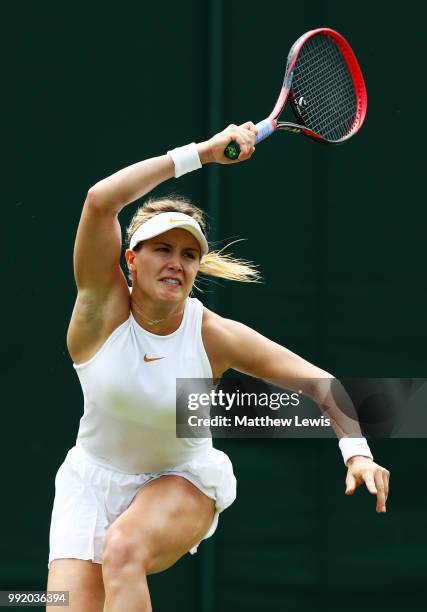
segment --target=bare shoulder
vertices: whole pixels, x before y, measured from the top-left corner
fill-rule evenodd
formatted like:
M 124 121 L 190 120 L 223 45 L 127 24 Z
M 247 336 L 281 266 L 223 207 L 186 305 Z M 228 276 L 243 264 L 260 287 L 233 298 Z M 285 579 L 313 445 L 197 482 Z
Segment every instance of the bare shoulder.
M 210 310 L 204 307 L 203 311 L 202 328 L 203 339 L 206 346 L 206 343 L 212 344 L 219 340 L 218 335 L 222 335 L 224 332 L 226 319 L 217 314 Z
M 130 310 L 130 292 L 124 277 L 122 281 L 110 290 L 109 294 L 101 301 L 96 293 L 88 290 L 80 290 L 77 295 L 67 334 L 67 344 L 70 356 L 75 363 L 82 363 L 90 359 L 101 347 L 116 328 L 128 319 Z
M 206 308 L 204 310 L 202 324 L 202 336 L 206 351 L 215 377 L 219 377 L 232 366 L 231 351 L 230 351 L 235 335 L 236 326 L 240 326 L 241 324 L 221 316 Z
M 221 316 L 205 307 L 204 308 L 202 325 L 203 335 L 212 342 L 226 342 L 239 328 L 244 329 L 251 329 L 243 324 L 238 322 Z
M 255 377 L 280 383 L 286 382 L 287 384 L 296 379 L 314 379 L 332 376 L 301 357 L 242 323 L 221 317 L 206 309 L 203 321 L 203 339 L 214 373 L 222 373 L 231 368 Z
M 214 374 L 220 376 L 226 371 L 231 368 L 260 378 L 270 372 L 270 364 L 274 361 L 282 360 L 288 357 L 291 353 L 276 343 L 265 337 L 250 327 L 240 322 L 222 317 L 205 308 L 204 313 L 202 329 L 203 340 Z

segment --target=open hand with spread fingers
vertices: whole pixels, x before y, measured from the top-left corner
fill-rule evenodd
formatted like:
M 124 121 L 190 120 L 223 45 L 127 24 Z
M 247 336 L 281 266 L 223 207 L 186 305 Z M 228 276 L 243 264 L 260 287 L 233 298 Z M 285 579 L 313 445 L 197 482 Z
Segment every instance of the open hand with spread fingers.
M 348 470 L 346 480 L 346 495 L 352 495 L 361 484 L 365 483 L 368 490 L 372 495 L 376 495 L 376 511 L 379 513 L 386 513 L 386 502 L 388 497 L 390 472 L 386 469 L 375 463 L 372 459 L 362 456 L 354 456 L 349 459 L 347 463 Z

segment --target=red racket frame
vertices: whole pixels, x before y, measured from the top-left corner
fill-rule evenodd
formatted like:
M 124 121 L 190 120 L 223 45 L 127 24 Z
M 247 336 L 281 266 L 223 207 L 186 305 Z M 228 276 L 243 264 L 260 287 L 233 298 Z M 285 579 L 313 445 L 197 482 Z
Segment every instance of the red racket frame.
M 351 47 L 344 37 L 334 30 L 329 28 L 317 28 L 302 35 L 294 44 L 289 52 L 284 80 L 281 91 L 274 107 L 268 118 L 272 123 L 273 129 L 284 129 L 288 131 L 301 132 L 306 135 L 319 141 L 332 144 L 338 144 L 343 142 L 357 133 L 362 126 L 366 116 L 367 108 L 367 92 L 361 69 L 354 53 Z M 285 105 L 292 87 L 293 69 L 298 58 L 299 53 L 302 47 L 309 39 L 318 34 L 322 34 L 332 39 L 338 46 L 347 63 L 351 77 L 353 81 L 356 97 L 356 112 L 354 121 L 349 131 L 345 136 L 338 140 L 328 140 L 301 124 L 286 122 L 279 122 L 277 119 Z

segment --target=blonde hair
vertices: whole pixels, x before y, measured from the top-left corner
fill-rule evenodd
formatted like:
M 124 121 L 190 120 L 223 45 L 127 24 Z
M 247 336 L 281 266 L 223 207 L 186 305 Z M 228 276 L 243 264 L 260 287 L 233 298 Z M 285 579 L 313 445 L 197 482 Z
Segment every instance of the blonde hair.
M 224 250 L 230 246 L 231 243 L 221 249 L 211 251 L 201 258 L 199 272 L 205 275 L 218 277 L 231 280 L 246 282 L 260 282 L 260 274 L 255 265 L 251 262 L 244 259 L 234 257 L 231 253 L 223 253 Z M 146 201 L 143 206 L 138 209 L 132 218 L 127 230 L 128 245 L 132 236 L 135 232 L 144 222 L 158 214 L 165 212 L 178 212 L 186 214 L 194 218 L 199 224 L 205 237 L 207 238 L 207 224 L 202 210 L 183 197 L 174 195 L 173 197 L 167 197 L 157 199 L 151 198 Z M 134 250 L 138 250 L 139 244 Z

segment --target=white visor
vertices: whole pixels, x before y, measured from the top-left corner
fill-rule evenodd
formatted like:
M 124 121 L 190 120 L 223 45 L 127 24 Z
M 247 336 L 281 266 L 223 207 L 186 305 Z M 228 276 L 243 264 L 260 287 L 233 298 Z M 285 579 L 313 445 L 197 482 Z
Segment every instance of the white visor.
M 196 220 L 187 214 L 176 212 L 165 212 L 154 216 L 140 226 L 133 235 L 130 241 L 130 250 L 134 249 L 137 244 L 141 242 L 159 235 L 172 229 L 179 228 L 187 230 L 196 238 L 200 245 L 201 249 L 201 255 L 203 256 L 207 254 L 209 250 L 208 244 L 199 224 Z

